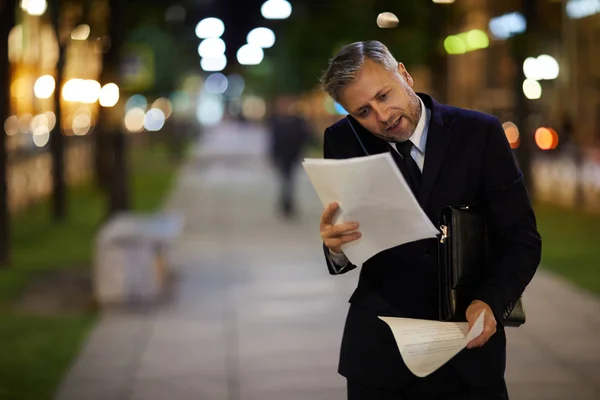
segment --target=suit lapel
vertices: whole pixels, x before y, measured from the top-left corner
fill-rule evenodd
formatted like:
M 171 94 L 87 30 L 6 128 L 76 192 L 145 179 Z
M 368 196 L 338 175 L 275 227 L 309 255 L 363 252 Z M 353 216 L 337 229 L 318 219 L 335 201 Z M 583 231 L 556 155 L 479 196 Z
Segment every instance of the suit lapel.
M 445 115 L 443 106 L 436 102 L 430 97 L 419 93 L 427 107 L 431 109 L 431 117 L 428 130 L 425 155 L 425 161 L 423 169 L 423 175 L 421 187 L 419 191 L 419 203 L 424 207 L 429 198 L 443 163 L 452 138 L 451 131 L 445 127 Z

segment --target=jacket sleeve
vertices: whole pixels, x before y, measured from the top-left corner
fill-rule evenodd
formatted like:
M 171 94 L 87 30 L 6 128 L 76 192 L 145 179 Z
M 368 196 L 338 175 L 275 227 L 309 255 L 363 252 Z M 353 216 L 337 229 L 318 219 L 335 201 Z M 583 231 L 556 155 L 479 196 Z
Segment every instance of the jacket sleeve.
M 492 254 L 491 263 L 487 266 L 482 283 L 475 294 L 475 298 L 486 302 L 491 308 L 500 325 L 507 317 L 533 277 L 541 260 L 541 237 L 537 230 L 536 220 L 521 172 L 518 168 L 501 124 L 497 119 L 493 118 L 488 131 L 486 146 L 482 187 L 488 220 L 488 227 L 492 244 Z
M 326 263 L 328 270 L 331 275 L 338 275 L 346 273 L 356 268 L 356 266 L 349 261 L 343 266 L 337 265 L 329 255 L 329 250 L 323 243 L 324 258 L 325 256 Z M 323 158 L 328 159 L 336 158 L 332 151 L 331 139 L 332 132 L 330 128 L 327 128 L 324 133 Z

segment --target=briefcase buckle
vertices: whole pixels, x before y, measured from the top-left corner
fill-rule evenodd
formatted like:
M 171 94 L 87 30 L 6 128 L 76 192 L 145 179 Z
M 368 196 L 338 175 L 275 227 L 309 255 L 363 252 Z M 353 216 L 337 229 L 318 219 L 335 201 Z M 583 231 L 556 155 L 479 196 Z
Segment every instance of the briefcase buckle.
M 448 237 L 448 229 L 446 225 L 441 225 L 440 228 L 440 232 L 441 230 L 442 234 L 440 238 L 440 243 L 445 243 L 445 241 Z

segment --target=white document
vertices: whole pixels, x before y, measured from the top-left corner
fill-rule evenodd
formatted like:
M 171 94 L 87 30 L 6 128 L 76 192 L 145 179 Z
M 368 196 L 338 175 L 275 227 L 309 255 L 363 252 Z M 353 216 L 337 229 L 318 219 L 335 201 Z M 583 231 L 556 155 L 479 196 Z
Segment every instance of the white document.
M 378 317 L 388 324 L 393 334 L 404 362 L 410 371 L 418 377 L 425 377 L 437 370 L 463 349 L 469 342 L 477 337 L 483 332 L 484 320 L 484 312 L 482 312 L 469 332 L 467 322 L 445 322 L 404 318 L 384 317 Z
M 353 264 L 360 266 L 368 259 L 382 251 L 406 243 L 427 238 L 435 238 L 439 232 L 422 209 L 389 152 L 375 155 L 342 160 L 322 159 L 305 159 L 303 165 L 324 207 L 333 202 L 337 202 L 340 206 L 333 223 L 358 222 L 362 238 L 342 246 L 342 250 Z

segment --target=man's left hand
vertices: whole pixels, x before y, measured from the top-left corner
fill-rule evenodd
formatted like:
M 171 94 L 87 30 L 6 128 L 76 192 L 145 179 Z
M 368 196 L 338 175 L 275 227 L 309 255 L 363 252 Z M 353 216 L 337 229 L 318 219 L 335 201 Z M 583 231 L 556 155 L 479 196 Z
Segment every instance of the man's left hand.
M 477 319 L 481 314 L 481 312 L 485 311 L 483 332 L 477 337 L 467 344 L 467 349 L 483 346 L 496 331 L 497 322 L 496 321 L 493 312 L 488 304 L 479 300 L 474 300 L 469 306 L 466 311 L 466 318 L 468 322 L 469 331 Z

